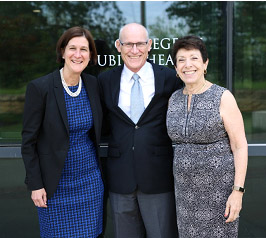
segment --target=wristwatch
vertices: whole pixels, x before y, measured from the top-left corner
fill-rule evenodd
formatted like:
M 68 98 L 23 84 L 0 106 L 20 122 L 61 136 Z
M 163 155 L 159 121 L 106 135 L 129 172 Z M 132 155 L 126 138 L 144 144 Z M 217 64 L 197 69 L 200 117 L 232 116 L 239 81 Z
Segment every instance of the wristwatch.
M 232 190 L 241 191 L 239 192 L 245 193 L 245 188 L 238 186 L 233 185 Z

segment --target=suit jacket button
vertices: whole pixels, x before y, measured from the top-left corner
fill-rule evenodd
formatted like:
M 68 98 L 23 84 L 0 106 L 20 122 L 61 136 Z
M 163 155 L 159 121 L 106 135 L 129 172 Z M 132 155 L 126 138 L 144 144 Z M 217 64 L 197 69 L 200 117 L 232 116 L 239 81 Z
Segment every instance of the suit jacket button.
M 134 150 L 134 145 L 132 148 L 133 152 Z
M 136 124 L 135 129 L 139 129 L 138 124 L 137 126 Z

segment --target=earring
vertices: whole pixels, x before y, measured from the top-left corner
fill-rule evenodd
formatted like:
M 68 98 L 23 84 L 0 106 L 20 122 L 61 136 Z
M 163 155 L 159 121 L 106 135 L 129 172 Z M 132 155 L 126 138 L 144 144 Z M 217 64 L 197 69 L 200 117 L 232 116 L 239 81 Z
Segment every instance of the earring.
M 205 76 L 207 73 L 207 69 L 205 69 L 204 72 Z

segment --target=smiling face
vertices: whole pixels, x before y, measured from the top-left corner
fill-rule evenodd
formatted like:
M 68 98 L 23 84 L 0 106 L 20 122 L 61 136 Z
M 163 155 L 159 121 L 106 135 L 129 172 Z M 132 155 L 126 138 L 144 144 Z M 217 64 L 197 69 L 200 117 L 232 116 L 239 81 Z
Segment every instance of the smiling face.
M 208 63 L 208 59 L 204 64 L 201 54 L 201 53 L 198 49 L 194 49 L 188 50 L 187 50 L 183 48 L 179 49 L 176 55 L 176 66 L 175 66 L 177 73 L 182 80 L 186 85 L 189 84 L 196 84 L 200 83 L 205 80 L 204 79 L 204 70 L 207 70 Z
M 66 46 L 64 50 L 63 57 L 65 61 L 65 63 L 64 67 L 68 72 L 76 74 L 80 74 L 87 66 L 89 62 L 90 58 L 89 43 L 87 39 L 85 37 L 81 36 L 82 37 L 75 37 L 70 40 Z
M 118 40 L 116 42 L 117 51 L 121 53 L 121 56 L 126 66 L 132 71 L 136 73 L 137 72 L 141 69 L 146 62 L 148 55 L 149 52 L 151 48 L 152 40 L 148 38 L 147 32 L 144 27 L 138 24 L 133 23 L 125 26 L 122 30 L 120 34 L 120 40 L 121 41 Z M 121 43 L 133 43 L 146 42 L 148 43 L 143 46 L 137 47 L 135 43 L 132 48 L 130 48 L 126 46 L 121 44 L 120 41 L 123 42 Z

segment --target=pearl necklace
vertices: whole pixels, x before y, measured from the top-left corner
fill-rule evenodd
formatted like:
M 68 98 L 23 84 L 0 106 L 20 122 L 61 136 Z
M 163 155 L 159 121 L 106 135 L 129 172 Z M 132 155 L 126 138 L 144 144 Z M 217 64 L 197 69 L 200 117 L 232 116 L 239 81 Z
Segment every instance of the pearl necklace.
M 74 92 L 71 92 L 69 88 L 64 79 L 63 74 L 63 67 L 60 71 L 61 78 L 62 84 L 67 93 L 72 97 L 76 97 L 80 94 L 82 86 L 82 81 L 80 76 L 79 82 L 79 85 L 77 91 L 73 93 Z
M 202 91 L 206 85 L 206 80 L 205 80 L 203 85 L 200 89 L 193 93 L 189 93 L 186 87 L 185 88 L 186 92 L 189 96 L 193 96 L 191 95 L 196 94 Z

